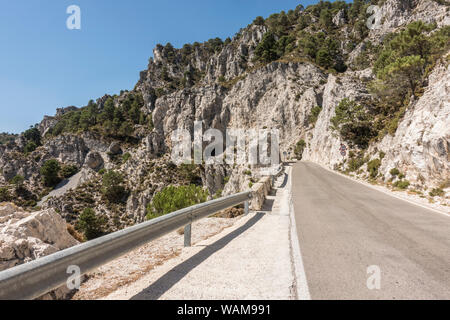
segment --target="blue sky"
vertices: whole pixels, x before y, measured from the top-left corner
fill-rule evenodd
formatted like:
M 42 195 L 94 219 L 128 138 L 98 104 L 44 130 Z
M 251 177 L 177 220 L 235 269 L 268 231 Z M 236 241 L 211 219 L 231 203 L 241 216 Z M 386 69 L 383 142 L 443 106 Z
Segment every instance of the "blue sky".
M 90 100 L 109 94 L 119 93 L 121 89 L 132 89 L 137 81 L 140 71 L 144 70 L 156 44 L 170 42 L 176 47 L 196 41 L 202 42 L 214 37 L 232 37 L 240 28 L 250 24 L 255 17 L 260 15 L 266 17 L 272 13 L 295 8 L 300 3 L 305 6 L 318 2 L 314 0 L 295 1 L 291 0 L 191 0 L 154 1 L 150 0 L 39 0 L 0 0 L 0 132 L 21 132 L 42 119 L 43 115 L 54 115 L 56 108 L 72 105 L 83 106 Z M 78 5 L 81 9 L 81 30 L 67 30 L 66 23 L 68 16 L 66 10 L 69 5 Z

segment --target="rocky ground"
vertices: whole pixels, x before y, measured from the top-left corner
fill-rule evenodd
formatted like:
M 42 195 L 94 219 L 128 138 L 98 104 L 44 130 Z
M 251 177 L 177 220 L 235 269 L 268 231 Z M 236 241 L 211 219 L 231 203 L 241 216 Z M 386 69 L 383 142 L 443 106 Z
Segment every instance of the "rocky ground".
M 26 212 L 11 203 L 2 203 L 0 206 L 0 271 L 13 267 L 56 252 L 63 249 L 73 246 L 79 243 L 68 231 L 67 223 L 52 209 L 45 210 L 32 213 Z M 63 298 L 68 297 L 70 293 L 67 288 L 63 287 L 43 297 L 44 299 L 51 298 Z
M 183 250 L 184 242 L 184 236 L 180 230 L 162 237 L 103 266 L 89 275 L 87 281 L 83 283 L 79 291 L 74 295 L 73 299 L 77 300 L 92 299 L 100 299 L 125 286 L 136 281 L 159 266 L 180 255 Z M 195 246 L 202 241 L 211 237 L 232 226 L 240 217 L 235 218 L 211 218 L 203 219 L 194 223 L 192 227 L 192 244 Z

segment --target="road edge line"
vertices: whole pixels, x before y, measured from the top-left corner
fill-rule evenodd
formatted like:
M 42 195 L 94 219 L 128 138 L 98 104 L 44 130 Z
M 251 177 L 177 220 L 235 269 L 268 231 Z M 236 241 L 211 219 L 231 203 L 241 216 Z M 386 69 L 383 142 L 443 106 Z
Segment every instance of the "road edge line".
M 289 229 L 289 236 L 291 257 L 291 261 L 293 269 L 294 282 L 295 286 L 295 294 L 297 300 L 311 300 L 308 283 L 306 277 L 306 273 L 304 267 L 300 246 L 296 224 L 294 208 L 292 198 L 292 166 L 290 166 L 286 173 L 288 176 L 288 181 L 287 185 L 288 191 L 289 223 L 290 223 Z

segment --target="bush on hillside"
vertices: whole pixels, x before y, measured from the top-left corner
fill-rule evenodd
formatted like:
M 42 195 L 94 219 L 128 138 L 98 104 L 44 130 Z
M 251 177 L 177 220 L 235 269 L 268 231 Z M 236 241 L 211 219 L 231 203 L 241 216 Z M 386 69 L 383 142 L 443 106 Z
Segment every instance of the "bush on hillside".
M 45 162 L 41 168 L 40 171 L 44 184 L 48 187 L 52 187 L 59 183 L 61 179 L 60 178 L 59 176 L 60 166 L 59 162 L 55 159 L 53 159 Z
M 151 203 L 147 206 L 147 219 L 152 219 L 178 210 L 204 202 L 207 200 L 208 194 L 202 187 L 193 185 L 187 186 L 168 186 L 154 196 Z
M 108 170 L 102 177 L 102 187 L 101 191 L 108 201 L 114 203 L 118 203 L 122 202 L 127 194 L 126 189 L 123 185 L 124 181 L 123 176 L 118 172 L 112 170 Z
M 89 208 L 85 208 L 78 218 L 77 229 L 81 231 L 86 239 L 87 240 L 91 240 L 99 237 L 104 234 L 105 219 L 102 217 L 98 217 L 93 209 Z

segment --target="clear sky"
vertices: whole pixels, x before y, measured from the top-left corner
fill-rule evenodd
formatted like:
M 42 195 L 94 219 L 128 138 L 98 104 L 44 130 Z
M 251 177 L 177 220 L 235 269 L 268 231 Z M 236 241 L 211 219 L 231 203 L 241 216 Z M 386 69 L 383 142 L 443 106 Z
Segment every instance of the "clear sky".
M 185 43 L 202 42 L 214 37 L 229 38 L 260 15 L 266 17 L 272 13 L 295 8 L 299 3 L 305 6 L 318 2 L 317 0 L 214 0 L 70 0 L 0 0 L 0 132 L 21 132 L 42 119 L 45 114 L 54 115 L 56 108 L 72 105 L 83 106 L 90 100 L 109 94 L 119 93 L 123 89 L 132 89 L 139 78 L 139 72 L 145 69 L 155 44 L 171 42 L 177 49 Z M 69 30 L 66 26 L 67 15 L 66 10 L 69 5 L 78 5 L 81 9 L 81 30 Z

